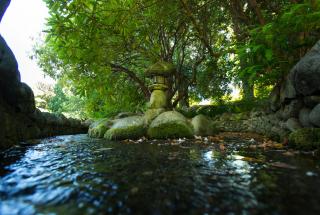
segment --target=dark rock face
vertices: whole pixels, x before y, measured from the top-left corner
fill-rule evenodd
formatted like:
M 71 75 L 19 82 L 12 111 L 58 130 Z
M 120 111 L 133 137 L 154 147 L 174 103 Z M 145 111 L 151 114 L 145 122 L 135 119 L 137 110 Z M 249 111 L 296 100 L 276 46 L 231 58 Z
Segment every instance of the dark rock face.
M 316 106 L 316 105 L 320 103 L 320 94 L 319 96 L 315 95 L 313 96 L 308 96 L 304 97 L 304 103 L 306 107 L 312 108 Z
M 290 101 L 290 103 L 284 106 L 284 108 L 282 110 L 282 119 L 285 120 L 286 120 L 293 117 L 293 118 L 298 116 L 299 114 L 300 109 L 304 106 L 303 105 L 301 101 L 297 99 L 293 99 L 295 100 Z
M 18 64 L 13 53 L 0 34 L 0 148 L 6 148 L 25 140 L 50 136 L 58 135 L 82 133 L 87 133 L 88 125 L 83 124 L 79 121 L 74 119 L 68 119 L 62 115 L 58 115 L 47 113 L 43 113 L 36 109 L 33 91 L 27 84 L 20 82 L 20 74 L 18 70 Z
M 312 95 L 316 92 L 320 90 L 320 40 L 302 59 L 298 62 L 294 69 L 294 80 L 295 88 L 297 92 L 305 96 Z
M 281 108 L 280 97 L 280 87 L 281 87 L 280 85 L 276 85 L 273 89 L 271 93 L 270 94 L 269 99 L 270 105 L 270 109 L 275 112 Z
M 298 119 L 294 118 L 289 118 L 286 122 L 285 124 L 287 129 L 291 131 L 294 131 L 299 129 L 302 128 L 302 127 Z
M 294 74 L 290 72 L 287 78 L 284 83 L 281 87 L 280 90 L 280 102 L 283 103 L 284 103 L 291 100 L 292 99 L 296 98 L 297 92 L 296 94 L 296 90 L 294 86 Z
M 292 132 L 300 128 L 307 128 L 320 127 L 320 40 L 297 64 L 296 64 L 282 84 L 276 86 L 270 95 L 270 109 L 275 112 L 275 115 L 284 122 L 287 130 Z
M 304 108 L 300 110 L 299 116 L 299 120 L 302 126 L 308 128 L 314 127 L 313 126 L 310 121 L 309 115 L 311 111 L 309 108 Z
M 320 127 L 320 104 L 319 104 L 313 108 L 309 115 L 310 122 L 316 127 Z

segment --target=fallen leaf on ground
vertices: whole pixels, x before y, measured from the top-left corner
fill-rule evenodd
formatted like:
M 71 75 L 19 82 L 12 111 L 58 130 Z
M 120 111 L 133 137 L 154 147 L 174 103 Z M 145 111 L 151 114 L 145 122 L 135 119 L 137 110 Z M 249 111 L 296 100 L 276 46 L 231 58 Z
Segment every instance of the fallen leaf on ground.
M 270 166 L 276 167 L 290 169 L 297 169 L 297 167 L 292 165 L 287 164 L 282 162 L 274 162 L 269 164 L 272 165 Z
M 295 153 L 291 151 L 287 151 L 282 154 L 285 156 L 294 156 L 295 154 Z
M 262 162 L 264 162 L 260 159 L 249 157 L 244 157 L 242 158 L 241 159 L 241 160 L 249 162 L 260 162 L 258 163 Z

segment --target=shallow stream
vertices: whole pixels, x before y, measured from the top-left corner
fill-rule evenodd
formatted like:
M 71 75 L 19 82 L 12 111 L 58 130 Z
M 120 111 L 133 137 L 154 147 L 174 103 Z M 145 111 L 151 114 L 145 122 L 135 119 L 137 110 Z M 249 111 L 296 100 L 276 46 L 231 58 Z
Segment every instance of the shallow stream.
M 89 138 L 85 135 L 72 135 L 44 139 L 35 145 L 30 143 L 11 148 L 0 154 L 0 214 L 133 214 L 320 214 L 320 159 L 310 154 L 306 155 L 289 152 L 282 150 L 253 150 L 247 146 L 253 143 L 253 139 L 226 138 L 223 144 L 208 140 L 189 141 L 185 140 L 173 141 L 158 141 L 114 142 Z

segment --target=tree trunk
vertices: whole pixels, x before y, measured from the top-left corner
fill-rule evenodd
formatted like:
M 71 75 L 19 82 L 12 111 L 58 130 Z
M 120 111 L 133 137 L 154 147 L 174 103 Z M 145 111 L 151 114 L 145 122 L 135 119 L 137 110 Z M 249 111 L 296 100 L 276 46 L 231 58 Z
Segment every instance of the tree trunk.
M 184 90 L 179 90 L 178 93 L 178 97 L 182 98 L 179 101 L 179 106 L 182 107 L 189 107 L 189 102 L 188 89 L 182 89 Z
M 244 77 L 242 80 L 242 84 L 243 96 L 243 100 L 253 100 L 254 98 L 254 84 L 250 83 L 249 78 L 250 77 Z
M 249 4 L 250 6 L 253 10 L 257 17 L 260 24 L 261 25 L 265 25 L 266 22 L 263 16 L 260 8 L 257 2 L 255 1 L 257 0 L 249 0 Z

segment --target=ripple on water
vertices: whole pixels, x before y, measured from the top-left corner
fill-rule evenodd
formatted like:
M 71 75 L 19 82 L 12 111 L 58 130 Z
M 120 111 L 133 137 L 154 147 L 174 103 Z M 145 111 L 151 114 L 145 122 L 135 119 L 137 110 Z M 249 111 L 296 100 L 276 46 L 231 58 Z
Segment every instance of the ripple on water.
M 318 202 L 320 198 L 319 161 L 298 156 L 289 158 L 277 153 L 250 152 L 241 150 L 243 143 L 231 144 L 225 143 L 226 149 L 220 151 L 218 146 L 213 145 L 205 147 L 183 141 L 184 146 L 177 144 L 172 146 L 160 141 L 152 141 L 153 144 L 127 144 L 94 139 L 90 139 L 85 135 L 73 135 L 44 139 L 39 145 L 18 148 L 0 156 L 14 158 L 10 163 L 6 163 L 4 168 L 7 172 L 0 176 L 0 214 L 35 214 L 39 213 L 76 214 L 124 214 L 133 213 L 162 214 L 206 214 L 226 213 L 235 214 L 287 214 L 301 212 L 312 214 L 319 214 L 320 208 Z M 298 168 L 290 169 L 267 165 L 271 162 L 285 162 Z

